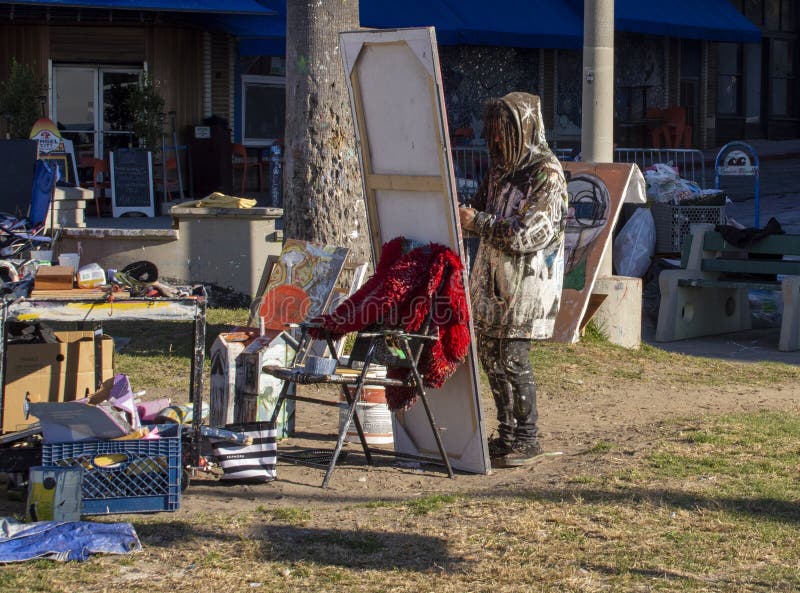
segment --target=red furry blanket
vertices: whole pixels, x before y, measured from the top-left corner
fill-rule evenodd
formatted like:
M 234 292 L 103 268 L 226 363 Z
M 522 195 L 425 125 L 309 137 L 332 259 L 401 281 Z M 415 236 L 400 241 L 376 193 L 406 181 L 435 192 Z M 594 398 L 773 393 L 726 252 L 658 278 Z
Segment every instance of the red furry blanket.
M 468 326 L 469 318 L 462 278 L 463 266 L 459 257 L 447 247 L 433 243 L 404 252 L 404 238 L 399 237 L 385 244 L 375 273 L 362 287 L 332 313 L 313 320 L 320 323 L 336 337 L 377 324 L 384 328 L 400 328 L 409 332 L 419 331 L 431 312 L 431 330 L 438 329 L 438 340 L 426 347 L 420 359 L 419 368 L 426 386 L 438 389 L 453 374 L 468 352 L 470 338 Z M 389 409 L 396 410 L 410 407 L 416 400 L 414 389 L 407 388 L 387 388 L 386 392 Z M 405 379 L 409 370 L 400 368 L 388 369 L 388 376 Z

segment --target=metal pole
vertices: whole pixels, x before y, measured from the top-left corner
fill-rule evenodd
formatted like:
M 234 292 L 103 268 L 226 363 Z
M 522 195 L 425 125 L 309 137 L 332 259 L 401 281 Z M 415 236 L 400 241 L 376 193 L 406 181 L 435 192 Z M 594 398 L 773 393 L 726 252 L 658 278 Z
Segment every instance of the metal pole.
M 613 107 L 614 85 L 614 0 L 584 0 L 584 41 L 582 95 L 582 125 L 581 144 L 582 160 L 586 162 L 613 163 Z

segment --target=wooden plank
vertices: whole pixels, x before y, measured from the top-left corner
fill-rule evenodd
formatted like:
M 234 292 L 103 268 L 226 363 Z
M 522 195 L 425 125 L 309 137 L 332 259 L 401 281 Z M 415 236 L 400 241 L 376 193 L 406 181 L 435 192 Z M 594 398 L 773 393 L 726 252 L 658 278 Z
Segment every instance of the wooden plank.
M 49 28 L 51 58 L 55 61 L 106 63 L 113 55 L 113 60 L 119 63 L 141 63 L 145 61 L 145 27 L 113 26 L 54 26 Z
M 681 286 L 699 288 L 743 289 L 752 290 L 777 291 L 781 290 L 781 282 L 740 281 L 691 279 L 678 279 L 678 285 Z
M 608 296 L 607 294 L 594 293 L 590 295 L 586 311 L 581 322 L 579 330 L 582 334 L 586 327 L 602 304 Z
M 43 319 L 51 321 L 71 321 L 69 322 L 140 320 L 169 321 L 191 320 L 195 318 L 197 303 L 194 299 L 175 300 L 147 299 L 132 299 L 122 302 L 114 302 L 90 300 L 83 301 L 69 300 L 51 300 L 38 299 L 18 301 L 8 305 L 8 320 L 29 321 Z
M 714 259 L 703 259 L 701 265 L 702 271 L 717 272 L 760 274 L 800 275 L 800 261 L 775 260 L 757 259 L 736 259 L 716 258 Z
M 367 184 L 370 189 L 377 190 L 418 191 L 433 192 L 444 192 L 445 188 L 442 178 L 438 176 L 398 175 L 383 175 L 369 174 L 367 177 Z
M 86 289 L 74 288 L 67 290 L 40 290 L 34 289 L 31 293 L 31 298 L 38 299 L 71 300 L 82 300 L 86 299 L 103 300 L 107 300 L 112 293 L 115 299 L 130 299 L 130 292 L 126 290 L 111 293 L 109 290 L 97 289 Z

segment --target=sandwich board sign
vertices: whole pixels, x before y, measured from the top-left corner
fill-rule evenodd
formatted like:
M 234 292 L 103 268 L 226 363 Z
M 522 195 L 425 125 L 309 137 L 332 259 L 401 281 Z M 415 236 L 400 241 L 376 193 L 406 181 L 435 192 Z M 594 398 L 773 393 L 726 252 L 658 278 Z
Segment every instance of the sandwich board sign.
M 144 214 L 151 217 L 155 216 L 155 211 L 153 187 L 152 152 L 133 149 L 122 149 L 111 152 L 109 165 L 111 177 L 112 213 L 115 218 L 131 212 Z
M 340 32 L 340 45 L 354 118 L 373 255 L 376 262 L 383 244 L 399 236 L 425 243 L 433 242 L 445 245 L 464 259 L 463 244 L 458 218 L 458 204 L 435 34 L 433 27 L 408 29 Z M 429 402 L 438 425 L 445 450 L 453 468 L 474 473 L 487 473 L 490 469 L 480 391 L 474 338 L 467 359 L 440 390 L 429 389 Z M 400 453 L 438 457 L 438 450 L 423 406 L 418 405 L 394 414 L 395 450 Z M 463 281 L 468 284 L 465 270 Z

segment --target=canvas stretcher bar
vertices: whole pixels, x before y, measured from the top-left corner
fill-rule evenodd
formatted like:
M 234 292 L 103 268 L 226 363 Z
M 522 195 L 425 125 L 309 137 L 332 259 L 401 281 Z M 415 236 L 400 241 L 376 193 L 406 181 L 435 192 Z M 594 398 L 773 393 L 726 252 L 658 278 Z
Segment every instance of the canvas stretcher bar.
M 409 29 L 347 32 L 340 34 L 340 43 L 350 95 L 362 174 L 373 258 L 378 261 L 382 244 L 398 236 L 423 243 L 436 242 L 447 246 L 464 259 L 463 246 L 457 211 L 458 206 L 434 28 Z M 428 390 L 429 400 L 449 459 L 455 469 L 484 474 L 490 469 L 480 396 L 474 339 L 467 360 L 440 390 Z M 414 406 L 409 410 L 394 414 L 395 449 L 398 453 L 436 457 L 438 452 L 423 406 Z M 468 285 L 465 271 L 463 281 Z

